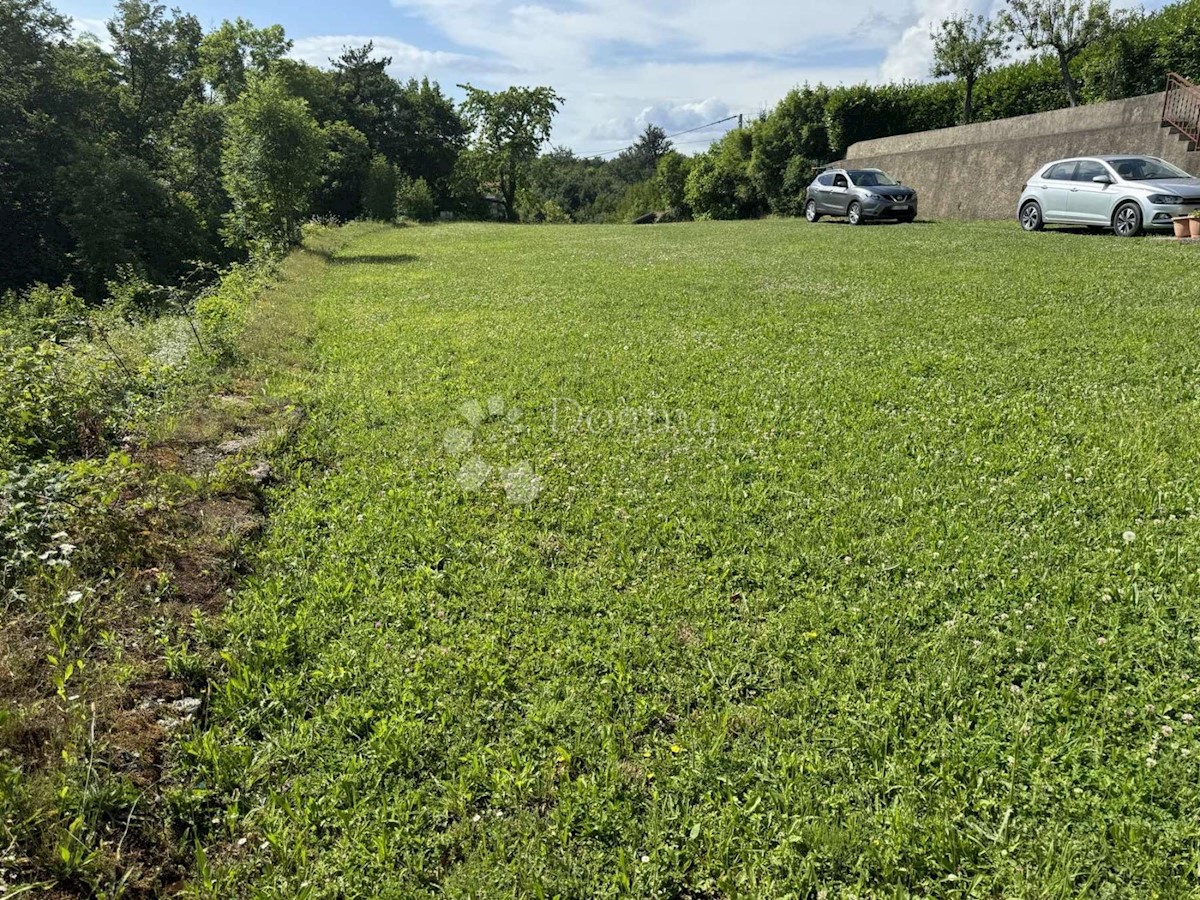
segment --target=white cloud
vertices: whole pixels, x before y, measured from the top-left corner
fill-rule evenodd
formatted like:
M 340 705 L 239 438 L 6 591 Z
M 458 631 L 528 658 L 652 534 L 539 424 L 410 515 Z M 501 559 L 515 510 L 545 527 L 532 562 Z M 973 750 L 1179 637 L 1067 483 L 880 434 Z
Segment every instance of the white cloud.
M 882 0 L 845 0 L 835 6 L 820 0 L 759 0 L 752 10 L 729 0 L 423 0 L 391 0 L 398 9 L 419 17 L 467 53 L 505 64 L 489 72 L 465 71 L 459 77 L 488 88 L 514 84 L 551 84 L 567 101 L 555 125 L 554 141 L 585 152 L 631 142 L 651 120 L 672 132 L 738 113 L 750 116 L 774 104 L 791 88 L 806 81 L 844 83 L 876 79 L 886 37 L 862 31 L 863 24 L 880 16 L 875 10 Z M 877 57 L 864 65 L 860 52 L 848 66 L 836 64 L 838 47 L 853 45 L 855 51 L 877 49 Z M 806 57 L 822 60 L 817 66 L 796 63 Z M 712 110 L 712 118 L 704 120 L 702 110 Z
M 1003 6 L 1003 0 L 924 0 L 917 0 L 913 3 L 916 20 L 904 30 L 899 39 L 889 50 L 880 68 L 881 81 L 925 80 L 930 77 L 930 70 L 933 60 L 933 44 L 931 33 L 945 19 L 965 13 L 976 14 L 988 14 Z
M 584 152 L 629 144 L 651 122 L 675 132 L 741 112 L 749 117 L 775 104 L 788 90 L 804 82 L 838 84 L 927 78 L 933 52 L 929 33 L 944 17 L 964 11 L 991 12 L 1005 0 L 756 0 L 751 9 L 745 0 L 390 0 L 395 7 L 441 36 L 456 52 L 427 51 L 398 40 L 374 37 L 377 48 L 394 57 L 393 72 L 400 76 L 427 74 L 440 80 L 447 89 L 465 80 L 484 88 L 539 84 L 552 86 L 567 100 L 555 124 L 553 141 Z M 347 43 L 363 44 L 367 37 L 322 37 L 298 40 L 295 54 L 321 64 Z
M 71 32 L 76 39 L 91 36 L 105 50 L 111 52 L 112 47 L 111 37 L 107 29 L 107 20 L 98 18 L 72 18 L 71 23 Z
M 374 44 L 374 58 L 391 57 L 392 61 L 390 72 L 401 77 L 430 77 L 475 66 L 484 67 L 484 61 L 469 55 L 440 51 L 425 50 L 394 38 L 383 36 L 345 35 L 326 35 L 296 39 L 290 56 L 313 65 L 327 68 L 331 59 L 337 58 L 346 47 L 362 47 L 369 42 Z

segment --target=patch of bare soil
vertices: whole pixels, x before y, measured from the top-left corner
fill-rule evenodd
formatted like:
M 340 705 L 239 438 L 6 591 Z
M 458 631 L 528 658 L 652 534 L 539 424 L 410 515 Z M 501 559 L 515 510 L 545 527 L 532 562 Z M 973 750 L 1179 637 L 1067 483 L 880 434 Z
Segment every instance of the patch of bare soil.
M 86 615 L 82 673 L 62 690 L 56 689 L 49 621 L 35 613 L 9 609 L 0 619 L 0 758 L 17 759 L 30 796 L 55 789 L 65 755 L 86 760 L 88 776 L 111 779 L 134 797 L 125 813 L 103 827 L 91 878 L 64 876 L 48 824 L 42 836 L 6 859 L 18 868 L 17 884 L 42 885 L 48 897 L 94 897 L 100 871 L 103 885 L 119 886 L 122 897 L 157 897 L 174 893 L 184 877 L 192 848 L 181 846 L 167 819 L 163 799 L 171 738 L 204 715 L 209 671 L 203 658 L 180 664 L 178 652 L 191 644 L 196 622 L 217 618 L 248 568 L 246 551 L 265 525 L 264 487 L 274 477 L 264 455 L 282 450 L 302 421 L 295 412 L 238 395 L 217 396 L 190 414 L 167 441 L 128 450 L 140 472 L 135 485 L 114 501 L 129 527 L 116 558 L 108 559 Z

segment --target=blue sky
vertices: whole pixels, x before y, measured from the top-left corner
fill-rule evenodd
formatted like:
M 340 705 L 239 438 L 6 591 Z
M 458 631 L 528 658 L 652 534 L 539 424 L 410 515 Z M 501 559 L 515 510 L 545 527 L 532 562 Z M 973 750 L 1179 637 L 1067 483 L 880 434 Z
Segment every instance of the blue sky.
M 739 113 L 752 116 L 775 103 L 792 87 L 805 82 L 852 83 L 928 77 L 930 26 L 959 11 L 990 12 L 1004 0 L 625 0 L 295 0 L 287 4 L 248 0 L 165 0 L 198 16 L 205 28 L 239 15 L 261 25 L 281 23 L 295 44 L 292 55 L 322 66 L 345 45 L 360 45 L 370 38 L 382 54 L 393 57 L 392 73 L 398 77 L 429 76 L 457 95 L 454 85 L 467 81 L 485 88 L 545 83 L 567 98 L 552 139 L 585 154 L 618 148 L 630 142 L 650 122 L 676 132 Z M 56 8 L 75 19 L 77 28 L 103 35 L 103 23 L 113 4 L 99 0 L 60 0 Z M 688 135 L 681 150 L 699 150 L 728 126 Z M 1168 0 L 1121 1 L 1116 5 L 1161 8 Z

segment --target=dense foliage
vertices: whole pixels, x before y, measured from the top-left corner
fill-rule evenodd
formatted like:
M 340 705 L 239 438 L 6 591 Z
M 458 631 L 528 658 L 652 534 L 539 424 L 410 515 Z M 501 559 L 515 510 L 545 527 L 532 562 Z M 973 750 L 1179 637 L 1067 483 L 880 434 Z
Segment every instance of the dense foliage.
M 255 245 L 291 242 L 306 215 L 391 218 L 400 179 L 423 180 L 439 208 L 467 207 L 479 184 L 459 183 L 466 200 L 454 197 L 456 163 L 467 141 L 467 126 L 454 103 L 429 81 L 398 81 L 387 73 L 392 61 L 370 46 L 346 49 L 326 70 L 284 57 L 292 46 L 280 26 L 257 27 L 245 20 L 227 21 L 205 34 L 197 17 L 144 0 L 120 0 L 106 28 L 111 52 L 89 37 L 73 39 L 69 21 L 43 0 L 0 0 L 0 216 L 6 232 L 0 246 L 0 290 L 68 282 L 89 302 L 100 300 L 120 270 L 157 284 L 174 285 L 195 273 L 197 263 L 221 265 L 244 258 Z

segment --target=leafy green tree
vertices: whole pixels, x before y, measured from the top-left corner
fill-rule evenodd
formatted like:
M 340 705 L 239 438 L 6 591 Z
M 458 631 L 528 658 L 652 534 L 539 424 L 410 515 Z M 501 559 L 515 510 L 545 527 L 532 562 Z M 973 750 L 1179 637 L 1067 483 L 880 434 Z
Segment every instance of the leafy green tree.
M 437 211 L 436 202 L 432 191 L 424 179 L 419 178 L 414 180 L 406 179 L 401 179 L 397 190 L 396 205 L 396 212 L 400 215 L 418 222 L 431 222 L 435 219 Z
M 963 80 L 965 94 L 962 124 L 970 124 L 972 120 L 974 90 L 979 77 L 988 71 L 1005 50 L 1007 43 L 997 23 L 982 16 L 965 14 L 945 19 L 933 35 L 934 58 L 930 73 L 936 78 L 953 77 Z
M 383 154 L 375 154 L 371 159 L 366 174 L 363 197 L 363 212 L 369 218 L 379 221 L 391 221 L 395 216 L 395 209 L 398 179 L 396 169 Z
M 453 102 L 441 92 L 440 86 L 425 79 L 412 79 L 401 86 L 397 101 L 396 125 L 399 130 L 389 156 L 407 178 L 425 180 L 436 198 L 444 199 L 458 158 L 466 144 L 469 128 Z
M 673 211 L 677 216 L 685 218 L 692 214 L 686 198 L 686 187 L 687 179 L 693 165 L 693 159 L 671 150 L 659 160 L 655 177 L 659 194 L 668 210 Z
M 292 48 L 292 43 L 286 36 L 282 26 L 274 25 L 258 29 L 250 22 L 239 17 L 233 22 L 226 20 L 218 28 L 204 36 L 199 47 L 200 70 L 206 83 L 210 85 L 218 97 L 227 103 L 235 103 L 246 88 L 251 72 L 265 73 Z
M 312 116 L 323 126 L 342 120 L 342 110 L 338 100 L 334 78 L 331 72 L 295 59 L 284 58 L 273 61 L 269 70 L 280 79 L 291 96 L 305 100 Z
M 338 58 L 331 60 L 334 89 L 340 108 L 340 117 L 366 136 L 372 152 L 381 153 L 391 159 L 399 152 L 399 130 L 398 117 L 400 86 L 386 71 L 393 61 L 390 57 L 376 56 L 373 43 L 369 42 L 358 48 L 345 47 Z
M 190 96 L 176 114 L 167 133 L 165 162 L 162 171 L 182 201 L 194 209 L 202 235 L 199 239 L 204 249 L 199 254 L 202 259 L 224 259 L 220 230 L 223 218 L 230 211 L 230 201 L 221 177 L 221 161 L 228 108 L 222 105 L 210 103 Z
M 275 76 L 251 76 L 238 101 L 230 108 L 222 155 L 223 181 L 232 205 L 225 218 L 225 238 L 231 245 L 245 247 L 257 242 L 290 243 L 296 239 L 302 217 L 309 211 L 312 195 L 320 175 L 320 166 L 325 153 L 325 137 L 303 101 L 288 95 L 281 81 Z
M 488 92 L 467 84 L 461 86 L 467 96 L 463 106 L 464 115 L 474 130 L 474 158 L 481 183 L 485 188 L 491 186 L 500 192 L 507 221 L 517 221 L 516 198 L 540 149 L 549 139 L 553 118 L 564 100 L 549 87 L 512 87 L 500 92 Z
M 185 261 L 198 255 L 200 230 L 194 210 L 163 184 L 147 163 L 111 147 L 82 147 L 62 175 L 71 188 L 62 216 L 72 239 L 73 272 L 87 297 L 101 298 L 108 283 L 124 268 L 157 283 L 172 283 L 186 268 Z
M 324 129 L 327 148 L 321 168 L 321 176 L 314 207 L 318 213 L 334 216 L 343 221 L 355 220 L 362 212 L 369 171 L 372 165 L 372 156 L 369 145 L 364 135 L 348 123 L 339 121 L 331 124 Z
M 65 126 L 71 121 L 72 98 L 60 90 L 61 58 L 67 39 L 69 22 L 41 0 L 0 0 L 0 205 L 3 236 L 0 240 L 0 290 L 20 287 L 33 281 L 61 282 L 61 265 L 69 240 L 56 215 L 59 204 L 55 171 L 69 162 L 74 136 Z
M 719 219 L 751 218 L 763 214 L 767 208 L 766 200 L 758 190 L 749 171 L 753 147 L 752 130 L 737 130 L 730 133 L 706 153 L 697 158 L 687 179 L 685 194 L 687 202 L 697 216 L 704 218 Z
M 605 221 L 615 218 L 617 205 L 621 198 L 624 186 L 609 164 L 598 158 L 580 159 L 570 149 L 557 147 L 539 157 L 530 168 L 528 181 L 531 188 L 546 201 L 554 202 L 568 214 L 573 221 L 583 223 Z
M 610 164 L 619 178 L 629 184 L 646 181 L 654 176 L 660 159 L 672 150 L 673 146 L 666 134 L 665 130 L 658 126 L 650 124 L 634 144 L 616 157 Z
M 782 215 L 798 215 L 802 210 L 802 195 L 808 183 L 805 177 L 817 163 L 829 160 L 831 156 L 826 110 L 831 91 L 823 86 L 813 87 L 806 85 L 792 91 L 768 114 L 753 124 L 753 150 L 748 170 L 758 190 L 766 199 L 772 211 Z
M 120 99 L 123 131 L 128 135 L 130 149 L 144 156 L 157 152 L 151 137 L 164 135 L 178 110 L 191 97 L 200 97 L 199 54 L 202 32 L 198 18 L 175 11 L 168 17 L 164 6 L 140 0 L 120 0 L 107 27 L 120 79 Z
M 1085 49 L 1106 37 L 1114 27 L 1113 14 L 1108 0 L 1008 0 L 1008 6 L 999 20 L 1003 28 L 1016 37 L 1025 49 L 1053 51 L 1058 61 L 1064 89 L 1072 108 L 1079 104 L 1079 88 L 1071 69 L 1071 64 Z

